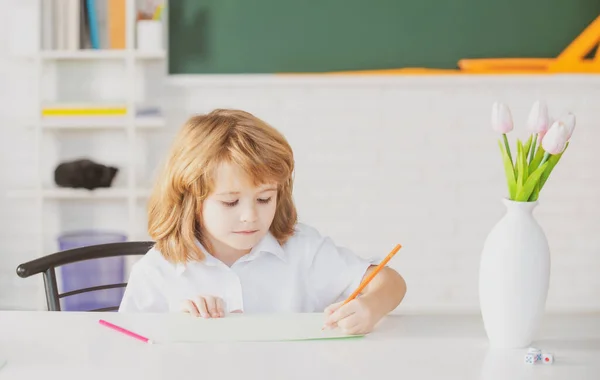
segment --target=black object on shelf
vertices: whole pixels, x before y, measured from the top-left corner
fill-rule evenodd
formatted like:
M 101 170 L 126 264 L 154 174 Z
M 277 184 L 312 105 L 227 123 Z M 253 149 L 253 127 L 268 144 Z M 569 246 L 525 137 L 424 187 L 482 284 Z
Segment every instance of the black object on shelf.
M 98 163 L 88 159 L 78 159 L 73 161 L 61 162 L 56 168 L 54 174 L 55 183 L 60 187 L 79 188 L 84 188 L 90 190 L 98 188 L 106 188 L 111 187 L 113 181 L 119 170 L 118 168 Z

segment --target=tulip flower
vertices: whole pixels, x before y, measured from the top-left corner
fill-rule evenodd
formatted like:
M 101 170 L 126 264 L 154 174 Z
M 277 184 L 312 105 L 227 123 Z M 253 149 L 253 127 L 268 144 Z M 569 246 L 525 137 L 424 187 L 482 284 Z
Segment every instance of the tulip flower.
M 574 131 L 576 123 L 576 120 L 575 115 L 569 112 L 565 116 L 561 117 L 561 120 L 563 124 L 564 124 L 568 131 L 568 134 L 567 141 L 569 141 Z
M 547 129 L 546 131 L 538 133 L 537 138 L 537 143 L 541 145 L 541 142 L 544 136 L 547 132 Z M 548 120 L 548 128 L 556 121 L 551 117 L 549 117 Z
M 549 117 L 546 104 L 540 101 L 536 101 L 531 109 L 528 117 L 527 126 L 530 131 L 535 134 L 544 133 L 547 131 L 551 124 L 549 124 Z
M 506 151 L 512 164 L 513 161 L 512 156 L 510 150 L 510 148 L 506 134 L 513 130 L 513 121 L 512 116 L 510 110 L 506 104 L 498 102 L 494 102 L 492 108 L 492 116 L 491 120 L 492 124 L 492 128 L 497 132 L 502 134 Z
M 563 152 L 566 146 L 568 140 L 572 132 L 566 124 L 563 121 L 559 120 L 554 122 L 542 140 L 542 146 L 544 150 L 547 154 L 553 155 L 557 155 Z
M 543 158 L 540 165 L 541 165 L 548 161 L 548 164 L 539 180 L 537 187 L 537 194 L 541 190 L 548 179 L 555 166 L 556 166 L 568 145 L 575 126 L 575 118 L 570 113 L 567 116 L 553 123 L 549 130 L 545 135 L 542 141 L 542 146 L 545 151 Z
M 549 117 L 546 104 L 540 101 L 536 101 L 533 105 L 530 111 L 527 122 L 527 126 L 531 133 L 533 134 L 532 139 L 532 145 L 530 149 L 529 162 L 530 163 L 533 161 L 535 153 L 536 145 L 538 139 L 537 137 L 546 133 L 550 125 L 549 122 Z
M 513 123 L 512 116 L 510 110 L 507 105 L 503 104 L 504 103 L 494 102 L 492 109 L 492 126 L 494 130 L 500 133 L 504 134 L 508 133 L 513 130 Z

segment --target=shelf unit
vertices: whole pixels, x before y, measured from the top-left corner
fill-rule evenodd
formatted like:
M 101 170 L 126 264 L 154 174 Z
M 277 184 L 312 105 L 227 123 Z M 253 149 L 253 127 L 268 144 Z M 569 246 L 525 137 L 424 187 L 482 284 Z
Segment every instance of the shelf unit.
M 165 51 L 154 51 L 150 52 L 130 50 L 126 49 L 122 50 L 98 50 L 89 49 L 85 50 L 47 50 L 34 54 L 30 54 L 20 55 L 19 58 L 32 60 L 39 59 L 45 61 L 70 60 L 78 61 L 91 60 L 120 60 L 128 58 L 130 56 L 137 60 L 155 60 L 164 59 L 166 55 Z
M 125 50 L 42 50 L 40 37 L 38 51 L 17 55 L 15 59 L 23 60 L 33 67 L 34 79 L 36 84 L 32 99 L 35 105 L 32 115 L 23 125 L 31 130 L 33 137 L 33 153 L 35 157 L 35 185 L 27 188 L 11 190 L 7 195 L 12 198 L 32 200 L 35 204 L 37 211 L 36 225 L 32 228 L 39 231 L 39 238 L 37 242 L 32 241 L 31 249 L 37 257 L 51 253 L 53 248 L 48 247 L 48 241 L 56 239 L 55 233 L 47 231 L 58 228 L 47 221 L 46 209 L 60 209 L 60 205 L 69 208 L 84 204 L 95 209 L 114 208 L 121 210 L 120 201 L 127 215 L 126 232 L 129 240 L 138 240 L 143 237 L 145 223 L 136 216 L 150 193 L 147 179 L 139 179 L 136 172 L 136 142 L 144 136 L 141 132 L 161 129 L 165 124 L 164 117 L 156 114 L 136 115 L 139 85 L 139 70 L 144 70 L 147 64 L 163 64 L 166 56 L 165 51 L 136 51 L 135 44 L 136 0 L 126 0 L 126 13 Z M 126 161 L 118 175 L 126 176 L 126 180 L 110 188 L 100 188 L 93 190 L 54 187 L 43 180 L 48 177 L 48 158 L 43 156 L 44 141 L 51 134 L 50 138 L 60 140 L 67 134 L 75 133 L 86 139 L 94 139 L 94 133 L 122 133 L 124 137 L 118 137 L 120 143 L 125 142 L 126 146 L 123 153 Z M 55 73 L 65 69 L 63 65 L 67 65 L 67 76 L 72 67 L 76 71 L 83 67 L 101 67 L 101 72 L 106 76 L 106 65 L 122 65 L 124 80 L 118 83 L 126 90 L 118 95 L 123 98 L 122 105 L 128 110 L 124 116 L 91 117 L 62 117 L 44 118 L 41 113 L 47 98 L 46 92 L 49 66 Z M 35 0 L 38 20 L 41 26 L 43 4 L 49 0 Z M 62 85 L 61 80 L 54 80 L 60 75 L 53 75 L 55 89 Z M 44 304 L 43 287 L 40 291 L 40 305 Z M 60 102 L 73 103 L 64 99 L 56 99 Z M 61 225 L 59 233 L 65 231 Z M 69 157 L 69 159 L 76 159 L 81 157 Z M 74 224 L 71 220 L 67 224 Z M 104 203 L 92 203 L 98 201 Z M 88 228 L 82 225 L 82 229 Z
M 131 121 L 126 117 L 88 117 L 84 118 L 78 117 L 60 118 L 56 118 L 40 121 L 40 128 L 50 130 L 90 130 L 99 129 L 116 130 L 129 128 L 128 127 L 131 122 L 136 129 L 152 129 L 165 127 L 165 119 L 161 116 L 137 116 Z M 35 128 L 35 124 L 30 126 Z
M 83 189 L 59 188 L 44 188 L 40 191 L 39 189 L 29 189 L 13 190 L 8 193 L 9 197 L 17 199 L 28 199 L 41 197 L 42 199 L 57 200 L 108 200 L 128 199 L 131 195 L 130 189 L 126 188 L 101 188 L 90 191 Z M 151 189 L 138 188 L 134 190 L 133 197 L 139 199 L 144 199 L 149 196 Z

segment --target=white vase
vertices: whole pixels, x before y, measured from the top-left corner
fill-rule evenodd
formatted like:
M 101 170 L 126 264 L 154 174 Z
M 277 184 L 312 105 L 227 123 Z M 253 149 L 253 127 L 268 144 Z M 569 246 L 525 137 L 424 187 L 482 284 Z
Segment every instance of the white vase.
M 547 239 L 542 229 L 533 216 L 533 209 L 537 206 L 537 202 L 519 202 L 503 199 L 507 212 L 493 228 L 486 239 L 481 257 L 479 276 L 479 302 L 485 330 L 491 347 L 496 348 L 521 348 L 529 346 L 533 339 L 544 312 L 548 290 L 550 271 L 550 252 Z

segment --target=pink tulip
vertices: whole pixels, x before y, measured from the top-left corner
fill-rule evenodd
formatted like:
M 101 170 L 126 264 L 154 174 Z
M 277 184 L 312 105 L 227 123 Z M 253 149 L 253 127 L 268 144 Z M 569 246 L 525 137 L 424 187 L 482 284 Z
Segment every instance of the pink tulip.
M 542 134 L 546 132 L 550 126 L 549 117 L 546 104 L 540 101 L 536 101 L 532 107 L 529 114 L 527 124 L 529 130 L 533 133 Z
M 555 155 L 562 153 L 564 151 L 569 135 L 569 129 L 562 121 L 558 120 L 559 121 L 554 122 L 548 131 L 544 136 L 542 140 L 542 147 L 548 154 Z
M 510 110 L 507 105 L 503 104 L 504 103 L 494 102 L 492 109 L 492 116 L 491 120 L 493 129 L 497 132 L 505 134 L 513 130 L 513 123 L 512 116 Z
M 563 124 L 564 124 L 568 131 L 568 133 L 567 142 L 571 137 L 574 131 L 576 123 L 576 120 L 575 115 L 569 112 L 565 116 L 561 117 L 561 120 Z
M 541 144 L 541 142 L 544 136 L 547 132 L 547 130 L 539 133 L 538 134 L 537 144 Z M 550 126 L 556 121 L 551 117 L 549 117 L 548 121 L 548 125 Z

